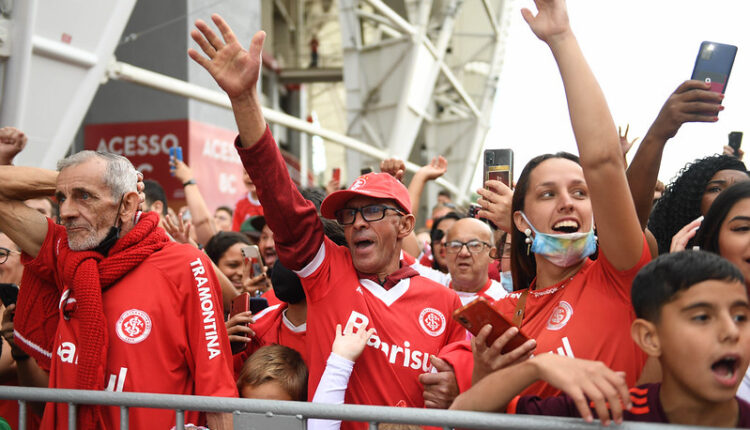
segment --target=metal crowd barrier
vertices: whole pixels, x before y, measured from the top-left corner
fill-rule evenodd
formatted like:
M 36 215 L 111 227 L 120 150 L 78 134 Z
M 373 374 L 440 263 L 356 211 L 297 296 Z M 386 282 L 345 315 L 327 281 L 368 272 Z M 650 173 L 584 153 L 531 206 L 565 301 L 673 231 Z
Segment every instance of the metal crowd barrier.
M 240 419 L 246 413 L 262 414 L 266 417 L 292 417 L 299 421 L 299 428 L 303 430 L 306 419 L 311 418 L 367 422 L 371 430 L 378 428 L 378 423 L 395 423 L 433 426 L 446 429 L 456 428 L 522 430 L 559 430 L 564 429 L 581 430 L 606 429 L 597 423 L 586 423 L 580 419 L 441 410 L 374 406 L 317 404 L 306 402 L 280 401 L 163 394 L 116 392 L 0 386 L 0 399 L 18 400 L 20 409 L 19 429 L 25 430 L 26 416 L 26 402 L 46 402 L 67 403 L 70 409 L 69 430 L 76 429 L 75 417 L 76 404 L 96 404 L 120 407 L 121 430 L 128 429 L 128 407 L 140 407 L 162 409 L 172 409 L 176 411 L 176 430 L 184 430 L 184 411 L 188 410 L 212 412 L 225 412 L 234 414 L 235 429 L 255 428 L 242 426 L 249 421 Z M 621 430 L 649 430 L 668 429 L 672 430 L 707 429 L 703 427 L 682 426 L 647 423 L 627 422 L 614 428 Z M 264 430 L 276 430 L 267 426 L 268 421 L 264 421 Z

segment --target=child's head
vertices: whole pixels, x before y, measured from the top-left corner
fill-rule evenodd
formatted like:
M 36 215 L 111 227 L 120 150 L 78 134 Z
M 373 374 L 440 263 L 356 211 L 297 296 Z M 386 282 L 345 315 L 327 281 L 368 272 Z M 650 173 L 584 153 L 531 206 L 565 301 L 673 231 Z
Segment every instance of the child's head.
M 245 361 L 237 383 L 241 398 L 306 401 L 307 393 L 307 368 L 300 354 L 295 350 L 285 346 L 275 344 L 260 348 Z
M 734 265 L 717 255 L 702 251 L 685 251 L 661 256 L 644 267 L 633 280 L 631 296 L 637 319 L 633 322 L 631 333 L 636 343 L 649 355 L 658 358 L 661 364 L 664 384 L 673 384 L 685 394 L 701 401 L 722 402 L 733 398 L 747 368 L 750 357 L 750 306 L 743 276 Z

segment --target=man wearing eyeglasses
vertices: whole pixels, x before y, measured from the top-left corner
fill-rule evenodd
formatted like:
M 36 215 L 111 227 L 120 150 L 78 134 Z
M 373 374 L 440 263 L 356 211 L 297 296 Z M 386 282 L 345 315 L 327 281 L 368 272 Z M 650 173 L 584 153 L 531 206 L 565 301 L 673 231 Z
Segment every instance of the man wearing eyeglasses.
M 455 293 L 417 274 L 415 270 L 399 262 L 403 239 L 412 232 L 415 222 L 407 189 L 389 174 L 372 173 L 359 177 L 348 189 L 332 193 L 322 203 L 321 214 L 342 224 L 348 246 L 339 246 L 324 238 L 322 226 L 314 206 L 302 197 L 290 179 L 286 166 L 263 117 L 256 87 L 260 66 L 261 52 L 265 34 L 260 32 L 253 37 L 249 50 L 245 50 L 221 17 L 213 14 L 212 19 L 221 32 L 221 38 L 204 21 L 198 21 L 191 35 L 203 51 L 189 50 L 189 55 L 206 69 L 228 95 L 232 104 L 239 132 L 236 144 L 244 166 L 254 183 L 269 226 L 273 233 L 279 260 L 301 278 L 308 302 L 307 325 L 309 367 L 309 393 L 312 398 L 329 356 L 337 325 L 341 325 L 346 333 L 357 328 L 376 329 L 353 369 L 346 394 L 346 403 L 414 407 L 421 407 L 431 400 L 423 398 L 419 375 L 430 370 L 433 356 L 446 344 L 465 338 L 465 330 L 451 319 L 452 311 L 461 304 Z M 345 422 L 341 428 L 367 428 L 365 423 L 357 424 Z
M 488 267 L 492 260 L 490 254 L 494 248 L 492 231 L 488 225 L 478 219 L 470 218 L 457 220 L 447 232 L 445 247 L 447 257 L 446 261 L 451 277 L 450 287 L 456 291 L 464 305 L 481 296 L 491 301 L 495 301 L 508 295 L 500 283 L 489 278 L 488 273 Z

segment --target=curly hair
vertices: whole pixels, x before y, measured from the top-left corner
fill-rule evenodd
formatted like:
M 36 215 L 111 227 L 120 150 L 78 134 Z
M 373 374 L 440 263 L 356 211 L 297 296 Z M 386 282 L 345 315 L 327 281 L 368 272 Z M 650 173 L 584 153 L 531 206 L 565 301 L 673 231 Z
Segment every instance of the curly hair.
M 649 218 L 648 227 L 655 237 L 658 244 L 659 254 L 669 252 L 672 237 L 684 226 L 701 215 L 701 203 L 707 184 L 716 173 L 722 170 L 735 170 L 747 172 L 744 163 L 734 157 L 725 155 L 714 155 L 695 160 L 682 168 L 666 189 L 654 208 Z M 692 245 L 692 239 L 688 245 L 688 250 Z

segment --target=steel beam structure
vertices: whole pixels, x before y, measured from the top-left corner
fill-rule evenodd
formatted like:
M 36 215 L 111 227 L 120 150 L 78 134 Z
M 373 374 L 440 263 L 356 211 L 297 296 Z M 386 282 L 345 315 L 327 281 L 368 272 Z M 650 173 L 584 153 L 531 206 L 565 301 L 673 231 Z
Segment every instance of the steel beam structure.
M 347 134 L 381 149 L 390 155 L 422 164 L 435 155 L 445 155 L 449 162 L 448 180 L 459 185 L 458 199 L 466 200 L 489 124 L 504 51 L 504 30 L 508 25 L 507 16 L 513 0 L 339 0 L 348 127 Z

